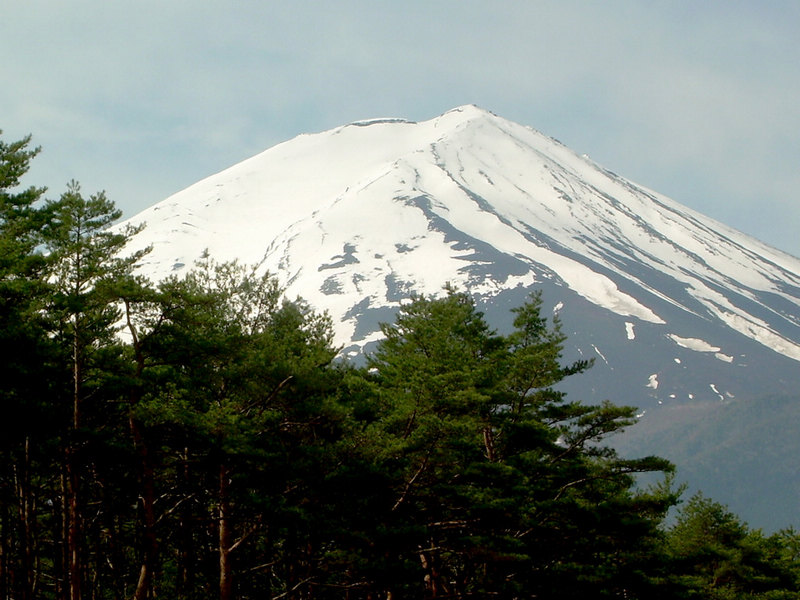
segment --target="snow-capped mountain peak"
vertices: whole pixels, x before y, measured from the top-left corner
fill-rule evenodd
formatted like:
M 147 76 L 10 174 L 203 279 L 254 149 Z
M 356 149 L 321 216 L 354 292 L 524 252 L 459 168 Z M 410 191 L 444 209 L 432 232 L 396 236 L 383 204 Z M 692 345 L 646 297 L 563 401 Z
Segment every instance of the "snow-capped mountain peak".
M 629 372 L 618 363 L 645 363 L 635 375 L 637 389 L 658 400 L 701 392 L 684 389 L 687 351 L 701 362 L 732 371 L 764 362 L 779 370 L 800 360 L 800 261 L 619 176 L 540 133 L 468 104 L 421 123 L 394 118 L 364 120 L 319 133 L 301 135 L 203 180 L 133 217 L 130 222 L 147 224 L 132 245 L 154 247 L 140 268 L 155 279 L 190 268 L 206 249 L 217 260 L 237 259 L 278 274 L 290 297 L 301 296 L 319 309 L 329 311 L 336 325 L 337 342 L 354 354 L 379 337 L 378 321 L 391 321 L 393 310 L 413 292 L 437 295 L 448 282 L 499 308 L 537 287 L 560 308 L 561 318 L 574 335 L 575 352 L 600 356 L 609 373 Z M 704 393 L 735 395 L 745 388 L 720 375 L 720 380 L 703 382 Z M 658 348 L 648 361 L 640 350 Z

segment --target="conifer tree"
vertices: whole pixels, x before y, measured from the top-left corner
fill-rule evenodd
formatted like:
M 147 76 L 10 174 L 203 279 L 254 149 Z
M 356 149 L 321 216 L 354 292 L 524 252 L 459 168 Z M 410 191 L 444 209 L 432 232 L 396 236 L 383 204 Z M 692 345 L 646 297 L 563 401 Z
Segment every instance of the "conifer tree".
M 133 230 L 113 231 L 109 228 L 122 214 L 102 192 L 86 198 L 81 194 L 79 183 L 72 181 L 58 201 L 48 202 L 49 218 L 44 228 L 44 240 L 49 251 L 47 280 L 52 289 L 48 309 L 54 339 L 60 348 L 63 364 L 69 364 L 69 392 L 61 398 L 69 407 L 64 446 L 64 493 L 65 535 L 64 571 L 68 574 L 69 600 L 82 600 L 88 575 L 86 570 L 87 540 L 84 529 L 84 516 L 89 484 L 91 453 L 88 449 L 92 431 L 99 426 L 90 416 L 96 415 L 102 421 L 105 408 L 112 405 L 103 403 L 104 362 L 120 352 L 120 342 L 116 336 L 121 315 L 116 288 L 119 282 L 130 277 L 137 254 L 121 258 L 120 253 Z
M 666 552 L 671 562 L 670 577 L 688 596 L 715 599 L 800 598 L 800 565 L 798 552 L 800 538 L 795 531 L 785 530 L 766 537 L 761 531 L 752 529 L 724 505 L 709 498 L 698 492 L 683 505 L 678 513 L 676 521 L 668 530 Z
M 514 332 L 506 336 L 492 332 L 468 295 L 451 291 L 440 300 L 421 297 L 402 307 L 395 324 L 384 326 L 385 338 L 370 361 L 382 406 L 372 426 L 379 461 L 393 469 L 392 502 L 384 507 L 383 518 L 395 528 L 384 549 L 410 573 L 416 560 L 419 584 L 415 588 L 396 581 L 384 585 L 405 585 L 408 592 L 435 598 L 498 594 L 505 597 L 584 597 L 618 593 L 636 597 L 649 583 L 638 575 L 652 557 L 660 520 L 675 498 L 672 493 L 634 493 L 634 473 L 672 469 L 668 462 L 657 458 L 623 460 L 602 443 L 605 437 L 633 422 L 633 409 L 611 405 L 589 406 L 567 401 L 554 387 L 562 378 L 584 371 L 590 363 L 560 364 L 563 337 L 557 321 L 551 325 L 540 316 L 541 298 L 535 295 L 517 313 Z
M 203 584 L 194 574 L 213 548 L 218 560 L 218 597 L 227 600 L 251 590 L 264 594 L 277 578 L 262 576 L 258 565 L 270 565 L 271 571 L 283 573 L 276 581 L 288 581 L 303 568 L 307 558 L 298 556 L 297 550 L 309 548 L 308 539 L 286 539 L 298 508 L 287 509 L 293 498 L 314 481 L 302 477 L 308 466 L 306 459 L 326 426 L 325 371 L 333 357 L 329 319 L 311 312 L 302 302 L 286 302 L 282 290 L 271 275 L 259 276 L 241 266 L 207 260 L 183 278 L 164 281 L 157 297 L 158 310 L 148 332 L 140 340 L 155 367 L 137 414 L 142 421 L 174 438 L 176 487 L 183 490 L 183 498 L 177 498 L 180 537 L 177 596 L 186 597 L 189 579 L 210 589 L 207 570 Z M 205 538 L 197 554 L 196 531 L 186 531 L 185 523 L 207 522 L 216 539 Z M 236 577 L 236 573 L 251 570 L 247 581 Z
M 40 230 L 47 217 L 41 199 L 44 189 L 33 187 L 19 189 L 31 161 L 40 150 L 29 147 L 31 137 L 8 143 L 0 140 L 0 357 L 0 396 L 5 414 L 0 427 L 0 597 L 32 598 L 40 581 L 40 573 L 35 563 L 44 542 L 40 536 L 41 502 L 38 487 L 45 485 L 38 470 L 47 459 L 49 433 L 47 411 L 42 401 L 47 395 L 47 379 L 43 367 L 47 362 L 47 339 L 40 319 L 47 289 L 40 280 L 45 259 L 39 248 L 41 241 Z

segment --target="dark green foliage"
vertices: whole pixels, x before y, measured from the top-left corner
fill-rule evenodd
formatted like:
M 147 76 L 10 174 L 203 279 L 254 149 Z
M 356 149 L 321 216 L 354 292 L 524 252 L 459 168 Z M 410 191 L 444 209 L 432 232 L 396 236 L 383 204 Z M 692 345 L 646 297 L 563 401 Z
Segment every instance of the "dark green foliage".
M 219 590 L 220 597 L 262 597 L 265 589 L 283 589 L 301 573 L 315 573 L 329 542 L 327 538 L 311 545 L 309 536 L 323 536 L 329 504 L 319 489 L 337 459 L 332 449 L 341 437 L 342 408 L 335 402 L 341 372 L 331 367 L 333 356 L 329 319 L 311 312 L 303 302 L 286 302 L 272 276 L 259 276 L 235 264 L 215 264 L 208 259 L 185 278 L 168 280 L 155 292 L 126 300 L 136 365 L 130 417 L 139 449 L 147 448 L 150 456 L 141 474 L 150 473 L 153 498 L 168 497 L 167 512 L 161 512 L 155 501 L 146 504 L 152 529 L 174 532 L 175 563 L 154 548 L 149 569 L 152 573 L 169 568 L 173 573 L 173 597 L 190 597 L 194 589 Z
M 24 422 L 32 422 L 38 417 L 37 398 L 42 390 L 42 381 L 38 370 L 46 353 L 40 313 L 45 297 L 46 287 L 40 278 L 46 260 L 38 248 L 41 243 L 40 229 L 46 220 L 46 212 L 39 203 L 44 190 L 32 187 L 21 191 L 15 191 L 28 168 L 30 160 L 38 153 L 38 149 L 28 150 L 30 136 L 22 140 L 8 144 L 0 140 L 0 348 L 3 359 L 0 363 L 0 379 L 3 383 L 1 394 L 4 406 L 10 414 L 18 416 Z M 0 431 L 0 438 L 9 441 L 31 432 L 19 426 L 21 422 L 14 419 L 4 419 Z
M 0 273 L 4 287 L 3 298 L 7 298 L 8 286 L 14 279 L 35 277 L 43 262 L 43 256 L 35 250 L 40 241 L 39 229 L 45 223 L 46 213 L 38 204 L 45 189 L 32 187 L 18 191 L 14 191 L 19 186 L 32 158 L 38 154 L 39 149 L 28 149 L 30 137 L 8 144 L 0 140 Z
M 551 327 L 541 316 L 538 295 L 518 310 L 513 333 L 503 337 L 490 330 L 468 295 L 451 292 L 443 299 L 418 298 L 402 309 L 395 325 L 384 327 L 385 338 L 370 363 L 382 409 L 370 429 L 376 446 L 371 452 L 391 473 L 395 483 L 385 517 L 417 525 L 413 531 L 402 525 L 393 544 L 398 560 L 417 561 L 417 593 L 437 596 L 499 593 L 508 597 L 581 597 L 600 595 L 600 590 L 632 596 L 647 588 L 651 580 L 644 574 L 658 536 L 657 523 L 674 500 L 672 493 L 633 492 L 634 473 L 671 469 L 667 462 L 654 458 L 625 462 L 600 443 L 604 437 L 632 423 L 632 409 L 606 404 L 590 407 L 568 402 L 552 386 L 565 377 L 585 370 L 589 363 L 559 364 L 563 339 L 557 320 Z
M 52 466 L 50 455 L 54 450 L 52 440 L 55 425 L 48 396 L 52 384 L 49 366 L 51 350 L 42 314 L 48 289 L 42 278 L 45 258 L 39 247 L 42 241 L 40 229 L 47 219 L 47 212 L 39 202 L 45 190 L 37 188 L 18 189 L 32 159 L 39 149 L 29 149 L 30 136 L 12 143 L 0 142 L 0 357 L 0 395 L 4 416 L 0 424 L 0 583 L 0 597 L 31 597 L 38 583 L 34 563 L 53 548 L 40 533 L 45 510 L 38 499 L 46 492 L 48 482 L 42 473 Z
M 721 599 L 780 598 L 800 598 L 798 551 L 800 539 L 795 532 L 787 530 L 765 537 L 759 530 L 752 530 L 724 506 L 697 493 L 681 509 L 676 524 L 669 530 L 666 542 L 668 555 L 672 561 L 671 576 L 686 589 L 689 597 Z

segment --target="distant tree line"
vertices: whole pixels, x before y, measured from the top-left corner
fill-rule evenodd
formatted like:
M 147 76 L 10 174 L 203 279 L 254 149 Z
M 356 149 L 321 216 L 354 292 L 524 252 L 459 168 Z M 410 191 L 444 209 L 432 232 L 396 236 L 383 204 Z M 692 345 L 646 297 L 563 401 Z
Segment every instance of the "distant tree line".
M 800 598 L 800 536 L 790 530 L 767 536 L 747 526 L 723 506 L 700 495 L 687 500 L 670 526 L 664 518 L 682 495 L 672 484 L 672 465 L 659 457 L 621 458 L 604 440 L 634 422 L 634 409 L 606 403 L 590 406 L 566 399 L 555 386 L 566 377 L 584 372 L 591 363 L 560 364 L 564 337 L 557 320 L 543 318 L 538 294 L 516 310 L 513 332 L 503 336 L 491 330 L 469 296 L 451 289 L 443 298 L 415 297 L 402 306 L 394 323 L 383 326 L 384 339 L 364 367 L 336 359 L 330 320 L 299 300 L 288 300 L 274 278 L 207 257 L 188 274 L 154 284 L 137 275 L 134 266 L 144 255 L 121 252 L 133 231 L 108 228 L 121 214 L 102 192 L 86 198 L 74 181 L 57 200 L 44 200 L 44 189 L 19 185 L 37 151 L 26 139 L 0 145 L 0 445 L 0 598 L 17 600 L 230 599 L 579 598 Z M 664 473 L 659 485 L 637 486 L 638 473 Z

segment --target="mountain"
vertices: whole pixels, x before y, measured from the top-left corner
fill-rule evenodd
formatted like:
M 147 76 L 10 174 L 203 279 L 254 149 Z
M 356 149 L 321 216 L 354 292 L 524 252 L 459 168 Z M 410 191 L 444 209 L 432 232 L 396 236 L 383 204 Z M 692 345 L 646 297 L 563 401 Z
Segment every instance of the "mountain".
M 564 386 L 571 398 L 592 402 L 606 399 L 639 407 L 640 423 L 618 442 L 623 450 L 681 457 L 690 473 L 695 456 L 702 455 L 708 471 L 735 464 L 725 444 L 707 442 L 707 452 L 686 452 L 686 441 L 701 424 L 724 437 L 713 425 L 733 405 L 775 435 L 793 437 L 786 414 L 795 414 L 800 386 L 800 260 L 617 175 L 549 137 L 474 106 L 462 106 L 423 123 L 392 118 L 361 121 L 316 134 L 301 135 L 201 181 L 134 216 L 129 223 L 146 225 L 130 248 L 153 247 L 139 268 L 154 280 L 185 271 L 207 250 L 217 260 L 235 259 L 278 274 L 290 297 L 300 296 L 332 316 L 343 354 L 357 358 L 380 338 L 379 322 L 392 320 L 396 307 L 413 293 L 438 294 L 448 282 L 475 295 L 491 324 L 501 330 L 510 326 L 509 308 L 519 305 L 531 290 L 541 290 L 547 307 L 560 315 L 568 340 L 564 360 L 594 357 L 594 369 Z M 760 522 L 777 517 L 774 507 L 753 508 L 753 498 L 748 497 L 731 507 Z M 780 493 L 796 505 L 800 484 L 795 476 Z M 782 398 L 781 411 L 771 410 L 765 397 Z

